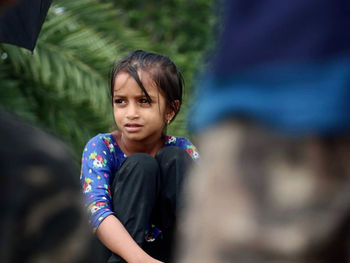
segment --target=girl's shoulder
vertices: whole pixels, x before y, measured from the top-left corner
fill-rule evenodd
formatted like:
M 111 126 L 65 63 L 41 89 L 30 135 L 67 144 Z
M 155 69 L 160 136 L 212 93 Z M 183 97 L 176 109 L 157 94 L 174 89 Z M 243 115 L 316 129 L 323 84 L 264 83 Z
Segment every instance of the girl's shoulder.
M 164 145 L 167 146 L 176 146 L 181 148 L 184 150 L 195 160 L 199 159 L 199 154 L 197 149 L 188 139 L 184 137 L 172 136 L 167 135 L 165 139 L 165 141 Z
M 175 146 L 179 146 L 187 144 L 192 144 L 187 138 L 183 137 L 167 135 L 165 138 L 165 143 L 163 143 L 167 146 L 168 145 Z
M 88 141 L 84 149 L 84 151 L 89 151 L 89 152 L 93 151 L 98 152 L 104 152 L 105 154 L 109 153 L 112 154 L 116 154 L 121 151 L 119 148 L 117 143 L 112 133 L 99 133 Z
M 101 146 L 105 147 L 106 145 L 108 148 L 109 144 L 114 144 L 114 142 L 116 142 L 112 134 L 113 133 L 100 133 L 90 139 L 87 143 L 86 145 L 98 146 L 102 147 Z M 113 146 L 109 146 L 112 148 L 113 148 Z

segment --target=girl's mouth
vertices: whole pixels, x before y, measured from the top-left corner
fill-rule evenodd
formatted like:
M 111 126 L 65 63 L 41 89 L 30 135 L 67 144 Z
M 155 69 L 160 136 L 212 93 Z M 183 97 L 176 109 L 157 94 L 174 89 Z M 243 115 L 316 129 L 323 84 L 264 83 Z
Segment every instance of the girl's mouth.
M 143 126 L 139 124 L 126 124 L 125 126 L 125 130 L 128 132 L 132 133 L 137 132 L 141 130 Z

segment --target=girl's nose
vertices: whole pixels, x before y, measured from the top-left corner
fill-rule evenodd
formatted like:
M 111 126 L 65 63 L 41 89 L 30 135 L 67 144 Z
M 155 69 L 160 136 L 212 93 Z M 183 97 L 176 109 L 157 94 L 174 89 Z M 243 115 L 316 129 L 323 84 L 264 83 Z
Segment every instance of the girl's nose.
M 130 103 L 128 106 L 127 112 L 127 116 L 125 116 L 129 119 L 134 119 L 139 117 L 139 115 L 137 105 L 134 104 L 136 103 Z

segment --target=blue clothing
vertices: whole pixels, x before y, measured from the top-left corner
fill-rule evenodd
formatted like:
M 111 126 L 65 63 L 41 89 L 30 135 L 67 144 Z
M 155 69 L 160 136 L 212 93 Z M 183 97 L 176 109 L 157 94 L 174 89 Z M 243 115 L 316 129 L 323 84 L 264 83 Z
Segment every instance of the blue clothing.
M 324 0 L 298 1 L 292 0 L 280 1 L 276 0 L 262 1 L 244 1 L 232 0 L 227 2 L 223 33 L 219 43 L 217 51 L 204 75 L 200 79 L 198 86 L 200 87 L 199 94 L 191 119 L 191 128 L 198 132 L 224 119 L 242 117 L 262 124 L 283 132 L 298 135 L 306 135 L 310 134 L 327 135 L 350 131 L 350 2 L 338 0 L 332 1 Z
M 90 217 L 92 225 L 95 231 L 100 223 L 109 215 L 113 214 L 112 207 L 110 187 L 111 186 L 116 173 L 126 157 L 118 145 L 114 137 L 111 133 L 106 133 L 104 134 L 99 134 L 91 139 L 86 145 L 83 152 L 81 173 L 80 180 Z M 185 150 L 196 161 L 199 157 L 198 152 L 191 142 L 185 138 L 182 137 L 166 136 L 165 140 L 164 147 L 171 146 L 176 146 Z

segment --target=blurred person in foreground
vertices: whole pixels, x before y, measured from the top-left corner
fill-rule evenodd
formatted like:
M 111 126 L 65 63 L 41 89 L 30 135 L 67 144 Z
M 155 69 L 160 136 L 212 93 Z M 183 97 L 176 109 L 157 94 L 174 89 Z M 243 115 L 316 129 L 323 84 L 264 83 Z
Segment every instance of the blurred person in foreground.
M 99 262 L 98 253 L 91 254 L 91 237 L 79 187 L 79 168 L 74 166 L 70 153 L 63 144 L 49 135 L 21 121 L 6 113 L 0 112 L 0 136 L 1 140 L 0 155 L 0 166 L 1 170 L 0 179 L 1 190 L 0 205 L 0 262 L 5 263 L 27 262 L 36 263 L 74 263 Z
M 226 1 L 224 28 L 217 52 L 199 84 L 201 88 L 191 124 L 199 136 L 199 148 L 201 152 L 201 166 L 194 170 L 187 187 L 186 206 L 183 216 L 178 253 L 178 262 L 286 262 L 290 263 L 335 262 L 350 262 L 350 72 L 350 1 L 302 0 L 236 1 Z
M 0 136 L 1 140 L 0 155 L 0 184 L 1 188 L 0 207 L 0 262 L 5 263 L 43 263 L 47 262 L 54 263 L 76 263 L 101 262 L 103 256 L 102 251 L 98 249 L 98 244 L 94 242 L 90 234 L 79 185 L 78 169 L 74 164 L 71 154 L 64 144 L 52 136 L 30 125 L 10 114 L 0 109 Z M 14 6 L 19 1 L 13 0 L 0 0 L 0 17 L 6 9 Z

